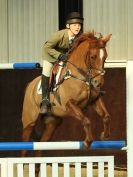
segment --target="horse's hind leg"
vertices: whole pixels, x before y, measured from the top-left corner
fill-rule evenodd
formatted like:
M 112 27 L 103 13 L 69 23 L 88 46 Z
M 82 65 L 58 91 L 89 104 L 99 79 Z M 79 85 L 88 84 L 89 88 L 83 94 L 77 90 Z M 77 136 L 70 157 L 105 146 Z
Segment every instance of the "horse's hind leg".
M 29 141 L 31 135 L 34 125 L 33 124 L 29 124 L 26 128 L 23 129 L 22 138 L 23 142 L 25 142 Z M 27 150 L 22 150 L 21 153 L 21 157 L 26 157 L 28 152 Z
M 45 118 L 44 117 L 44 121 L 43 125 L 44 123 L 44 128 L 41 138 L 40 137 L 40 142 L 46 142 L 51 139 L 51 138 L 57 127 L 61 122 L 63 120 L 61 118 L 57 118 L 50 115 L 51 116 L 49 116 Z M 36 151 L 36 156 L 39 157 L 41 156 L 42 151 L 38 151 L 40 150 Z
M 99 115 L 100 116 L 103 118 L 104 132 L 102 132 L 101 136 L 101 140 L 109 139 L 110 135 L 110 116 L 107 110 L 103 101 L 101 97 L 93 104 L 93 107 Z
M 45 126 L 43 133 L 41 137 L 40 142 L 45 142 L 51 139 L 51 138 L 55 131 L 57 127 L 61 122 L 62 120 L 61 118 L 57 118 L 49 115 L 48 117 L 44 117 L 44 123 L 43 123 Z M 40 168 L 40 166 L 41 165 L 37 164 L 35 169 L 36 177 L 38 177 L 39 172 Z M 42 150 L 38 150 L 35 152 L 35 156 L 37 157 L 41 157 L 42 155 Z
M 69 100 L 68 104 L 67 102 L 67 107 L 69 110 L 72 116 L 76 118 L 81 121 L 82 124 L 85 132 L 86 133 L 86 137 L 84 141 L 84 148 L 87 149 L 89 148 L 91 143 L 92 143 L 93 139 L 91 128 L 91 123 L 89 119 L 87 119 L 89 118 L 85 116 L 82 111 L 79 107 L 80 106 L 75 105 L 73 100 Z

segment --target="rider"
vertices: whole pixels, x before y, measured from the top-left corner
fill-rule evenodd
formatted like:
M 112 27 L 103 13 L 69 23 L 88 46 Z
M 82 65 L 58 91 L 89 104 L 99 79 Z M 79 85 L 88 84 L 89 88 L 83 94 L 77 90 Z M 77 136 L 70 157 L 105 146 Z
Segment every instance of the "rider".
M 66 61 L 67 59 L 67 53 L 70 46 L 70 45 L 75 38 L 80 35 L 83 23 L 83 18 L 80 14 L 79 12 L 71 12 L 68 16 L 66 20 L 66 29 L 61 30 L 54 33 L 48 41 L 46 41 L 43 47 L 43 61 L 42 80 L 41 79 L 42 85 L 42 101 L 40 109 L 40 113 L 42 114 L 46 114 L 47 113 L 50 106 L 49 95 L 49 79 L 54 62 L 58 61 L 56 60 L 62 61 Z

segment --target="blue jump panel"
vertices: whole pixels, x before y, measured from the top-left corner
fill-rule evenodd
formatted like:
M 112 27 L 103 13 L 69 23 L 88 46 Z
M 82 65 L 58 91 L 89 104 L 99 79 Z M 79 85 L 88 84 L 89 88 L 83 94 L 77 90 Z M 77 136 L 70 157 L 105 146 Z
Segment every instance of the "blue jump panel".
M 33 142 L 0 142 L 0 150 L 11 150 L 9 151 L 16 150 L 34 150 L 33 147 Z
M 125 141 L 93 141 L 91 145 L 90 149 L 121 149 L 126 146 L 126 145 Z
M 40 66 L 40 64 L 38 63 L 14 63 L 13 66 L 14 69 L 26 69 L 39 68 Z

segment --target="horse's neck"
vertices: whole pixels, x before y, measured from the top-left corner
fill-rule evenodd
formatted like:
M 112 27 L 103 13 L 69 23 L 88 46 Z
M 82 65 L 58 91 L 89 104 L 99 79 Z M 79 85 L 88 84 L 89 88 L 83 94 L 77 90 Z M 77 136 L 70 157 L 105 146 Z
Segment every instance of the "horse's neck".
M 70 56 L 67 66 L 68 68 L 75 72 L 79 72 L 79 69 L 85 71 L 87 70 L 84 59 L 83 54 L 78 54 L 77 56 L 76 51 L 74 54 Z
M 82 68 L 86 68 L 85 59 L 85 54 L 88 48 L 88 43 L 84 42 L 80 44 L 72 53 L 69 59 L 71 63 L 73 63 L 77 66 L 81 68 L 82 66 Z

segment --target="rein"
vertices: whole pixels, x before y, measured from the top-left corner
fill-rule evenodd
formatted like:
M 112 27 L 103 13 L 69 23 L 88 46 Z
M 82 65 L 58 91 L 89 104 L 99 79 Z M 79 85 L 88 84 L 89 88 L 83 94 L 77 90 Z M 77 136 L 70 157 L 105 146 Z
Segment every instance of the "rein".
M 67 62 L 71 64 L 73 66 L 75 66 L 73 67 L 77 69 L 76 70 L 85 78 L 80 78 L 74 75 L 69 72 L 68 74 L 67 72 L 67 76 L 70 76 L 74 78 L 82 81 L 88 83 L 86 84 L 90 85 L 92 84 L 92 80 L 96 77 L 100 75 L 104 75 L 105 74 L 105 70 L 104 69 L 100 70 L 101 69 L 94 68 L 90 66 L 89 71 L 87 73 L 82 69 L 78 67 L 74 64 L 68 60 Z M 91 71 L 92 70 L 97 70 L 100 72 L 94 76 L 92 76 Z

